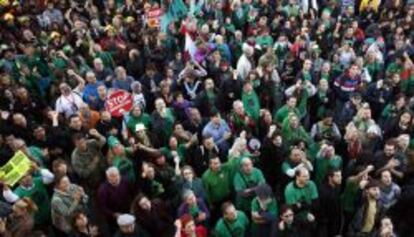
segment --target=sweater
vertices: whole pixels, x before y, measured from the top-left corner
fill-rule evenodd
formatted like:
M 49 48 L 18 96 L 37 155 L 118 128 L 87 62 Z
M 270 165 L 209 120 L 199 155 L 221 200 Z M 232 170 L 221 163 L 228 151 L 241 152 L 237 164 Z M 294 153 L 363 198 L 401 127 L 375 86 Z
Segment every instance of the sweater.
M 71 224 L 71 220 L 72 216 L 76 211 L 81 210 L 85 210 L 86 204 L 88 201 L 88 196 L 84 194 L 80 202 L 76 202 L 74 198 L 75 193 L 79 191 L 81 187 L 75 184 L 71 184 L 67 192 L 63 192 L 59 190 L 55 190 L 54 194 L 52 198 L 51 205 L 52 210 L 51 212 L 53 225 L 62 232 L 68 233 L 72 230 Z
M 128 182 L 126 177 L 122 177 L 120 182 L 118 186 L 114 186 L 107 181 L 101 184 L 98 191 L 98 199 L 100 208 L 105 217 L 109 221 L 115 221 L 114 214 L 117 213 L 129 213 L 129 205 L 133 197 L 133 191 L 131 190 L 130 183 Z

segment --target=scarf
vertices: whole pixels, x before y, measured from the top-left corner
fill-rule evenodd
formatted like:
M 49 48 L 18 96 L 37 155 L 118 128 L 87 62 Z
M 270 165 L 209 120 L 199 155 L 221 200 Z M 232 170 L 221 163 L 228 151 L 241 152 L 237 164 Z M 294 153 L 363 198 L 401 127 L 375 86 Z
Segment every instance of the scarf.
M 191 99 L 195 99 L 196 95 L 197 95 L 196 92 L 197 91 L 199 86 L 202 83 L 199 81 L 197 81 L 191 85 L 187 82 L 184 82 L 184 86 L 187 93 L 191 98 Z

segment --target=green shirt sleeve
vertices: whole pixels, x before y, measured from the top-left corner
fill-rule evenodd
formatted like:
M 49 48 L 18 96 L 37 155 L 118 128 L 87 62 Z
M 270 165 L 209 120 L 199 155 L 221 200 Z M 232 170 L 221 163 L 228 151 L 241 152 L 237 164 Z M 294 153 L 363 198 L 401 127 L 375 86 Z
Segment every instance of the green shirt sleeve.
M 243 223 L 245 228 L 247 229 L 247 228 L 249 224 L 249 220 L 245 214 L 244 212 L 240 211 L 238 211 L 238 213 L 240 216 L 242 223 Z
M 318 193 L 317 188 L 314 182 L 313 181 L 309 181 L 310 189 L 311 193 L 310 194 L 310 199 L 313 200 L 317 199 L 318 197 Z
M 293 182 L 289 183 L 285 190 L 285 201 L 287 205 L 291 205 L 295 204 L 297 200 L 296 201 L 295 194 L 295 190 L 293 188 L 293 183 L 291 183 Z
M 256 168 L 254 172 L 256 175 L 256 179 L 258 180 L 258 184 L 262 184 L 266 182 L 266 181 L 262 172 L 260 169 Z
M 235 191 L 238 192 L 244 190 L 246 188 L 246 184 L 242 177 L 242 174 L 239 172 L 238 171 L 235 175 L 233 184 L 234 184 Z
M 287 174 L 287 172 L 290 168 L 291 170 L 291 167 L 289 163 L 285 161 L 284 163 L 283 161 L 282 168 L 282 172 L 285 174 Z
M 231 237 L 228 230 L 227 230 L 223 220 L 222 218 L 217 224 L 215 227 L 215 237 Z
M 287 108 L 284 106 L 278 110 L 277 111 L 275 115 L 275 119 L 278 124 L 282 124 L 284 120 L 287 116 L 287 112 L 288 112 Z

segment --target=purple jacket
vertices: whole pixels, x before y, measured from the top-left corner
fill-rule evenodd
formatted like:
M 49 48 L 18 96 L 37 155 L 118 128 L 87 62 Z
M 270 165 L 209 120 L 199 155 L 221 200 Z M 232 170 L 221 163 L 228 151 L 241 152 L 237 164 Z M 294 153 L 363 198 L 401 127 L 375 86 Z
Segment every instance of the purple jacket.
M 111 185 L 108 181 L 106 181 L 100 185 L 98 192 L 98 196 L 99 206 L 102 212 L 107 220 L 115 221 L 114 214 L 117 213 L 128 213 L 130 209 L 129 205 L 131 202 L 134 194 L 132 188 L 130 184 L 125 177 L 122 177 L 119 185 L 115 187 Z

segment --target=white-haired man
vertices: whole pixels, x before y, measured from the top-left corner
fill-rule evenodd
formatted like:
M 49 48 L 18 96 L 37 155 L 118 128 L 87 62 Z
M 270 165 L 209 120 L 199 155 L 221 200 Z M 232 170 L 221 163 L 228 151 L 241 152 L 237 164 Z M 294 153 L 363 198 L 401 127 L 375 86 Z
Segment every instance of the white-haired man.
M 116 221 L 121 213 L 127 213 L 129 210 L 129 204 L 131 203 L 134 193 L 130 184 L 126 178 L 121 177 L 119 170 L 115 167 L 111 167 L 106 170 L 106 180 L 101 184 L 99 188 L 98 193 L 99 206 L 101 211 L 104 215 L 106 219 L 108 226 L 113 233 L 116 229 Z

